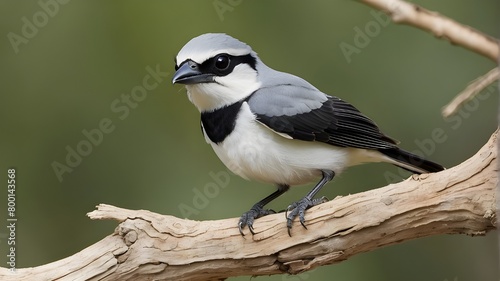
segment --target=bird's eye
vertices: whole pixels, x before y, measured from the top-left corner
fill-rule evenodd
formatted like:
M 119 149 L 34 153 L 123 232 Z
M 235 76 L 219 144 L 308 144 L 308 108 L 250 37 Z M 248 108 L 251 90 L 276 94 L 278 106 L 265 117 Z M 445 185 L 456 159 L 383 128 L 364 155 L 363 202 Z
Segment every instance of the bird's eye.
M 228 56 L 226 55 L 219 55 L 215 60 L 215 67 L 220 70 L 226 70 L 230 63 L 230 60 Z

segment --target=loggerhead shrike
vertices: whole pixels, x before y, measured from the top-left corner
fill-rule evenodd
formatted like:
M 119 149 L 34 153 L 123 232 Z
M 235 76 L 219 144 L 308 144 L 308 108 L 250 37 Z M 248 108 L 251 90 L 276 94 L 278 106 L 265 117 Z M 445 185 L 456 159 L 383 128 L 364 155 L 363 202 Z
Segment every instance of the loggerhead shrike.
M 263 207 L 287 191 L 290 186 L 304 184 L 320 180 L 304 198 L 288 206 L 286 216 L 289 235 L 294 218 L 298 216 L 301 223 L 306 229 L 304 215 L 307 208 L 324 202 L 324 198 L 314 199 L 321 188 L 347 167 L 368 162 L 387 162 L 417 174 L 442 171 L 444 167 L 398 148 L 396 141 L 382 133 L 375 123 L 352 105 L 336 97 L 325 94 L 300 77 L 272 69 L 265 65 L 248 45 L 228 35 L 215 33 L 201 35 L 191 40 L 181 49 L 176 58 L 175 72 L 172 82 L 185 85 L 189 99 L 201 113 L 201 124 L 203 135 L 223 163 L 234 173 L 246 179 L 275 184 L 278 190 L 258 202 L 240 217 L 238 225 L 241 235 L 245 226 L 254 234 L 254 219 L 274 212 Z

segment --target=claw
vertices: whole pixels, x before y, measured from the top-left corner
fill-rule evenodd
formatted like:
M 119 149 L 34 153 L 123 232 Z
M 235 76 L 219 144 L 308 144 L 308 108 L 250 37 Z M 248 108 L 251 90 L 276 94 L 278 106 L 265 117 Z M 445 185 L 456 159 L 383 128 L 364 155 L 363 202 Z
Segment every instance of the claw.
M 244 227 L 242 222 L 240 221 L 238 224 L 239 231 L 242 236 L 245 236 L 244 232 L 243 234 L 243 229 Z
M 300 216 L 299 219 L 300 222 L 303 227 L 307 230 L 307 228 L 305 224 L 305 220 L 303 216 Z
M 239 230 L 241 235 L 244 236 L 243 232 L 244 226 L 248 226 L 251 233 L 256 234 L 253 227 L 253 223 L 255 219 L 269 214 L 276 213 L 275 211 L 270 209 L 268 210 L 263 209 L 264 206 L 284 193 L 289 189 L 289 185 L 283 184 L 279 184 L 277 190 L 265 198 L 256 203 L 252 207 L 249 211 L 244 213 L 240 218 L 238 225 Z
M 249 224 L 251 225 L 248 225 L 248 227 L 252 235 L 255 235 L 254 228 L 253 229 L 253 224 Z
M 255 219 L 269 214 L 275 213 L 275 211 L 273 210 L 267 210 L 263 209 L 263 207 L 258 205 L 254 205 L 249 211 L 244 213 L 240 218 L 238 225 L 239 231 L 242 236 L 246 235 L 244 234 L 243 230 L 247 225 L 253 236 L 255 233 L 253 223 Z
M 298 215 L 300 223 L 307 231 L 307 227 L 305 224 L 305 210 L 313 206 L 318 205 L 327 201 L 326 197 L 315 199 L 310 199 L 306 197 L 302 199 L 289 205 L 285 213 L 287 220 L 288 235 L 291 236 L 291 230 L 294 218 L 295 219 Z M 288 215 L 288 210 L 290 212 Z

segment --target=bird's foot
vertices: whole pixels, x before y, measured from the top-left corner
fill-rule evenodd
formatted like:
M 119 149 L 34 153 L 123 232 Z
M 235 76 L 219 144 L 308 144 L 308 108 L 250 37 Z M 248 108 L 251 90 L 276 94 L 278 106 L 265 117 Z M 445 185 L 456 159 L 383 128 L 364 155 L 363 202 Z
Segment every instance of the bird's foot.
M 239 231 L 242 236 L 244 236 L 243 230 L 246 225 L 249 229 L 252 234 L 256 234 L 254 232 L 253 223 L 255 219 L 263 216 L 276 213 L 274 210 L 268 209 L 263 209 L 263 206 L 255 204 L 249 211 L 248 211 L 242 214 L 239 221 L 238 225 Z
M 307 228 L 305 224 L 305 210 L 313 206 L 315 206 L 328 201 L 327 197 L 323 197 L 315 199 L 310 199 L 305 197 L 300 200 L 289 205 L 287 209 L 285 214 L 287 221 L 288 234 L 291 238 L 291 231 L 293 220 L 298 216 L 301 224 L 306 230 Z

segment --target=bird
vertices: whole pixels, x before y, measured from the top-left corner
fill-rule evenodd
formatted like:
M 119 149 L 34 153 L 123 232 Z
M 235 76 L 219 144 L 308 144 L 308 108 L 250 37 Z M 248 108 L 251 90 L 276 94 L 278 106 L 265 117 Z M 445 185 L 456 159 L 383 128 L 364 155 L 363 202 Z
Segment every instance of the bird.
M 289 205 L 285 213 L 287 230 L 290 236 L 294 220 L 298 217 L 302 226 L 307 229 L 305 215 L 307 208 L 326 202 L 326 198 L 315 198 L 316 194 L 337 175 L 350 166 L 373 162 L 384 162 L 392 164 L 416 174 L 439 172 L 445 167 L 399 148 L 397 141 L 381 132 L 377 124 L 349 103 L 335 96 L 327 95 L 300 77 L 273 69 L 264 64 L 255 51 L 247 44 L 224 33 L 206 33 L 193 38 L 182 47 L 175 58 L 175 72 L 172 79 L 172 84 L 181 84 L 185 86 L 189 100 L 200 111 L 202 132 L 206 141 L 226 167 L 235 174 L 247 180 L 272 184 L 276 186 L 275 191 L 255 204 L 239 218 L 237 227 L 242 236 L 246 227 L 255 235 L 254 223 L 257 218 L 274 213 L 272 209 L 265 209 L 266 205 L 287 191 L 292 186 L 317 183 L 302 199 Z

